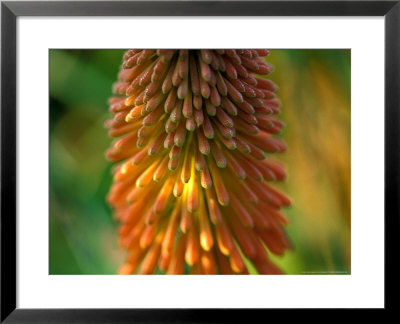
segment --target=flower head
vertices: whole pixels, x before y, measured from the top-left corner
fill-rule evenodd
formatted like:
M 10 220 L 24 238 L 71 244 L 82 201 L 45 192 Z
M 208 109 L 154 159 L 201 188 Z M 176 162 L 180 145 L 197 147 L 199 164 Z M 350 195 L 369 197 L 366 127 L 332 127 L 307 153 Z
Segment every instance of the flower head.
M 264 59 L 269 51 L 260 49 L 192 50 L 147 49 L 143 50 L 130 50 L 125 53 L 118 82 L 114 86 L 115 96 L 110 99 L 110 111 L 114 117 L 106 122 L 110 135 L 117 138 L 105 155 L 112 161 L 119 162 L 114 171 L 114 181 L 108 197 L 116 218 L 120 221 L 120 244 L 128 250 L 127 260 L 120 270 L 121 274 L 150 274 L 159 271 L 171 274 L 248 274 L 248 260 L 260 273 L 271 274 L 281 273 L 280 269 L 270 261 L 268 253 L 281 254 L 290 246 L 283 228 L 288 221 L 279 209 L 290 204 L 289 199 L 271 185 L 271 181 L 282 181 L 286 176 L 279 163 L 270 159 L 267 155 L 287 150 L 284 143 L 273 135 L 280 132 L 283 124 L 276 116 L 279 112 L 280 101 L 275 97 L 276 85 L 261 75 L 266 75 L 273 69 Z

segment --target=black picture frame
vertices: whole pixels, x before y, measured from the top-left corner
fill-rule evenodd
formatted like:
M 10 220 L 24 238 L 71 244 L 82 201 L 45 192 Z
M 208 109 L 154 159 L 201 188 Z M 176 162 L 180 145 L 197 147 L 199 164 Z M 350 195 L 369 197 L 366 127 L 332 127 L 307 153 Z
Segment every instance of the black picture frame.
M 10 323 L 79 323 L 100 322 L 105 323 L 154 322 L 237 322 L 243 314 L 249 320 L 258 318 L 266 321 L 275 310 L 267 309 L 196 309 L 30 309 L 16 309 L 16 213 L 17 209 L 16 192 L 16 130 L 16 68 L 17 40 L 16 19 L 20 16 L 384 16 L 385 20 L 385 307 L 386 311 L 396 309 L 395 291 L 398 286 L 398 276 L 394 263 L 399 255 L 399 197 L 399 171 L 400 87 L 400 0 L 394 1 L 147 1 L 57 2 L 19 2 L 5 1 L 1 3 L 1 171 L 1 322 Z

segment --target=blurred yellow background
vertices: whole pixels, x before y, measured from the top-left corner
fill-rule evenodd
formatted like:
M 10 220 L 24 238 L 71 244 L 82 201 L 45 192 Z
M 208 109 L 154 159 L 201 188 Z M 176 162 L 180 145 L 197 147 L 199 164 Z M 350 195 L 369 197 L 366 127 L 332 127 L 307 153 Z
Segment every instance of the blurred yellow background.
M 286 153 L 276 156 L 285 166 L 288 172 L 287 181 L 279 185 L 292 199 L 293 206 L 285 211 L 290 221 L 287 230 L 295 248 L 283 256 L 274 258 L 287 274 L 350 274 L 351 180 L 350 142 L 351 138 L 351 97 L 350 50 L 286 50 L 272 50 L 266 60 L 276 68 L 269 76 L 279 87 L 278 96 L 282 102 L 281 119 L 287 124 L 281 135 L 289 147 Z M 105 197 L 111 182 L 111 166 L 104 157 L 104 153 L 111 141 L 102 125 L 108 116 L 107 100 L 111 93 L 111 86 L 115 82 L 124 50 L 50 50 L 50 274 L 115 274 L 125 255 L 117 244 L 118 228 L 105 201 Z

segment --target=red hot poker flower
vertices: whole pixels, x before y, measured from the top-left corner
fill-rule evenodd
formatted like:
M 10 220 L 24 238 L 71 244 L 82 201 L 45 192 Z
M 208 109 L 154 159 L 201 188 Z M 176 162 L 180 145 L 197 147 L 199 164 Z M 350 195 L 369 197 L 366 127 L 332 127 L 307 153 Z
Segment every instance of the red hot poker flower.
M 112 118 L 106 122 L 110 135 L 117 138 L 105 155 L 113 162 L 119 162 L 114 171 L 114 180 L 108 199 L 120 224 L 120 243 L 128 252 L 126 263 L 119 269 L 121 274 L 150 274 L 155 273 L 180 274 L 249 274 L 248 261 L 262 274 L 278 274 L 283 272 L 269 259 L 269 253 L 282 254 L 290 245 L 283 228 L 288 223 L 280 208 L 290 205 L 289 199 L 271 185 L 271 181 L 282 181 L 286 175 L 280 164 L 270 159 L 267 155 L 287 150 L 284 143 L 273 135 L 280 133 L 283 123 L 275 117 L 280 111 L 280 101 L 275 97 L 276 85 L 262 76 L 270 73 L 272 68 L 263 58 L 270 53 L 261 49 L 191 50 L 148 49 L 144 50 L 130 50 L 125 53 L 118 82 L 114 86 L 115 96 L 110 99 Z

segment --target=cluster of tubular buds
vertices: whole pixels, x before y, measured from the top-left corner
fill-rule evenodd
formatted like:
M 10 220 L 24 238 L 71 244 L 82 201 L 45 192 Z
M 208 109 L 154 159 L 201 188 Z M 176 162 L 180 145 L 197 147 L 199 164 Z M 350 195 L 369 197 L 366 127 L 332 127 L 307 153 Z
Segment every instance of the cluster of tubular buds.
M 116 218 L 122 223 L 120 229 L 120 244 L 128 250 L 126 263 L 118 271 L 122 274 L 146 274 L 165 272 L 169 274 L 249 274 L 247 262 L 251 262 L 260 274 L 278 274 L 282 271 L 270 261 L 268 253 L 281 254 L 290 247 L 283 228 L 287 221 L 280 208 L 291 204 L 287 197 L 271 186 L 270 182 L 284 180 L 285 172 L 278 163 L 266 158 L 266 153 L 285 152 L 285 144 L 273 135 L 279 133 L 283 124 L 275 115 L 279 113 L 279 102 L 275 97 L 276 86 L 269 80 L 255 75 L 267 75 L 272 69 L 264 60 L 268 50 L 130 50 L 125 53 L 119 80 L 114 86 L 115 97 L 110 99 L 110 110 L 114 117 L 106 122 L 110 135 L 117 138 L 107 152 L 109 160 L 122 162 L 114 169 L 114 182 L 108 197 Z

